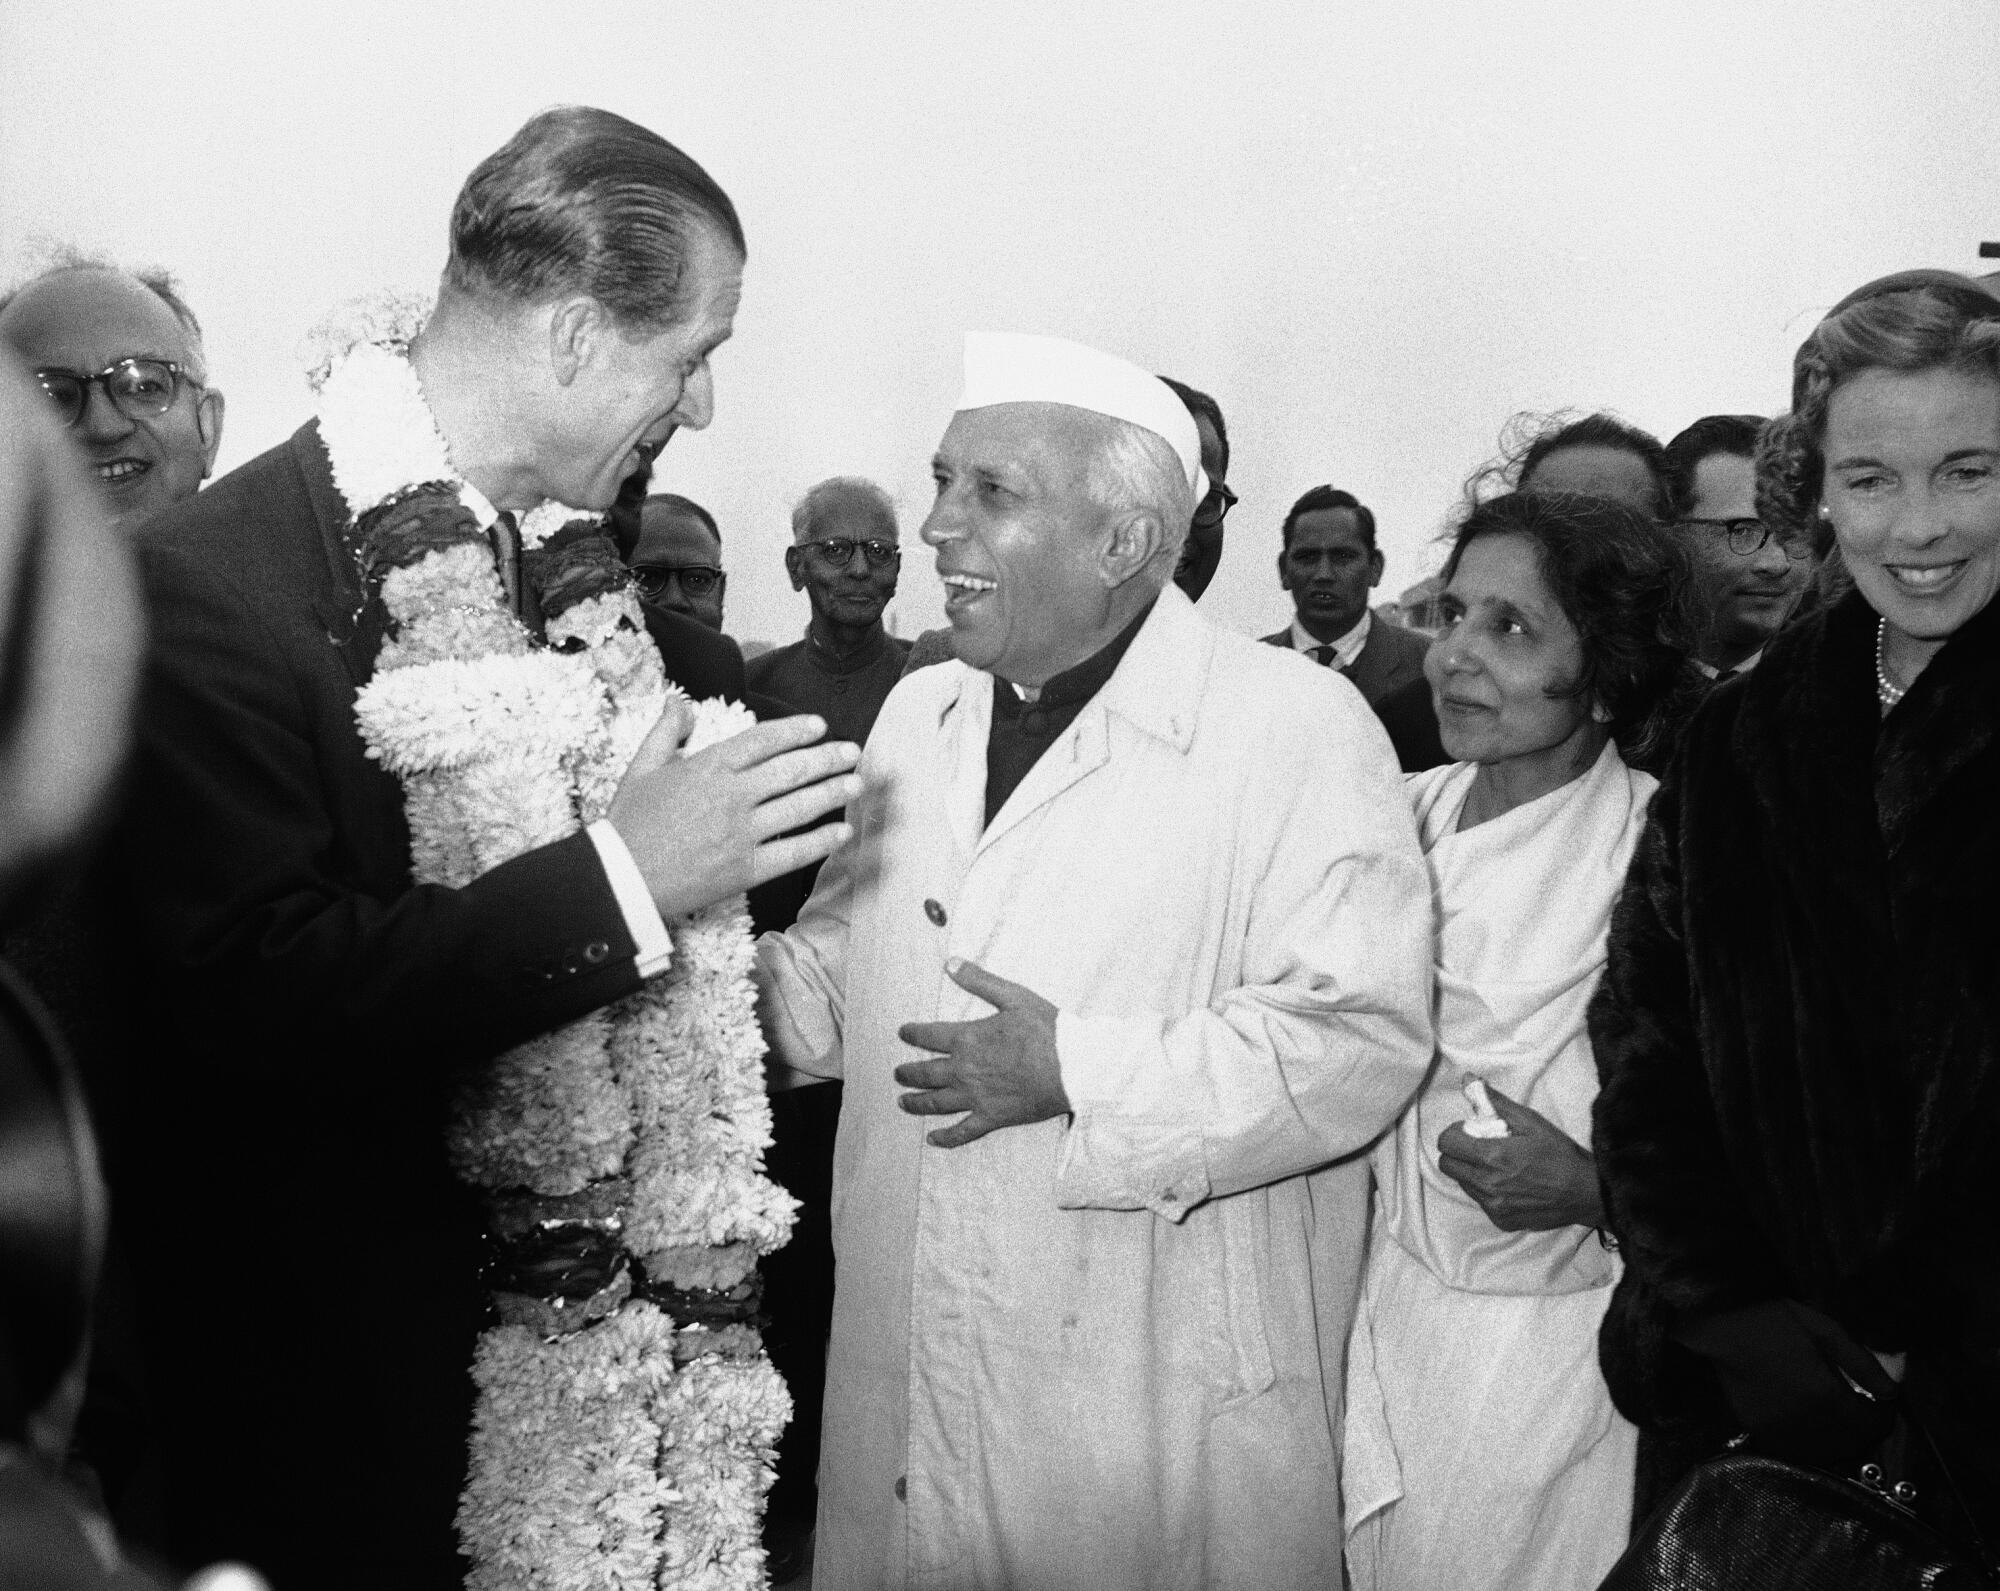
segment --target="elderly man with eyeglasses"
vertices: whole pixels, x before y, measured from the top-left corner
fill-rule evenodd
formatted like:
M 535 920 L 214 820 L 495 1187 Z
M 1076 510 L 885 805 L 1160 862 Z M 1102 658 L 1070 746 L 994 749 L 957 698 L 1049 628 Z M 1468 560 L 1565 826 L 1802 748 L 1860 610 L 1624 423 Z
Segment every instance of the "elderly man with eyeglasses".
M 1754 455 L 1763 417 L 1752 415 L 1710 415 L 1697 420 L 1668 443 L 1666 455 L 1678 509 L 1676 525 L 1684 533 L 1698 573 L 1701 627 L 1697 665 L 1711 680 L 1749 671 L 1797 606 L 1810 572 L 1810 549 L 1802 542 L 1780 537 L 1756 516 Z
M 222 435 L 224 404 L 222 393 L 207 384 L 200 326 L 170 277 L 161 272 L 130 273 L 107 264 L 76 257 L 66 259 L 0 300 L 0 340 L 12 348 L 34 374 L 81 451 L 116 523 L 125 528 L 195 494 L 212 470 Z
M 837 738 L 862 743 L 902 671 L 910 645 L 886 633 L 882 615 L 896 593 L 901 559 L 894 506 L 886 492 L 872 482 L 854 477 L 836 477 L 811 486 L 792 512 L 794 543 L 784 554 L 793 589 L 806 592 L 812 613 L 803 640 L 750 660 L 746 673 L 749 687 L 824 717 Z

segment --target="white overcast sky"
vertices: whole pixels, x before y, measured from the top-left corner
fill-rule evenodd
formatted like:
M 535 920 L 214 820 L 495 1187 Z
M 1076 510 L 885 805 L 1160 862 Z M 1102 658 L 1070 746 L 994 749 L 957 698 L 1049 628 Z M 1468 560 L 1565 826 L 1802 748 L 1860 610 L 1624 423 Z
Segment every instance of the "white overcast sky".
M 653 127 L 701 159 L 739 204 L 752 253 L 737 338 L 718 359 L 715 426 L 677 439 L 662 462 L 665 482 L 712 506 L 725 528 L 732 633 L 789 640 L 805 618 L 779 567 L 791 502 L 833 472 L 877 477 L 902 504 L 909 554 L 893 623 L 905 635 L 939 621 L 929 556 L 913 546 L 967 328 L 1046 331 L 1098 344 L 1215 392 L 1230 419 L 1239 506 L 1207 608 L 1228 625 L 1261 632 L 1285 617 L 1271 567 L 1284 508 L 1313 483 L 1348 486 L 1379 511 L 1390 594 L 1426 573 L 1459 483 L 1519 408 L 1610 407 L 1665 436 L 1701 413 L 1781 408 L 1791 351 L 1819 311 L 1865 278 L 1916 263 L 1973 269 L 1978 240 L 2000 237 L 2000 0 L 1720 4 L 1705 0 L 1356 0 L 1352 3 L 1060 0 L 552 5 L 212 0 L 0 0 L 0 270 L 16 275 L 34 238 L 66 239 L 180 273 L 207 328 L 212 371 L 229 396 L 225 468 L 281 440 L 310 413 L 294 355 L 301 332 L 331 303 L 373 287 L 434 282 L 451 198 L 466 171 L 536 110 L 556 102 L 600 103 Z

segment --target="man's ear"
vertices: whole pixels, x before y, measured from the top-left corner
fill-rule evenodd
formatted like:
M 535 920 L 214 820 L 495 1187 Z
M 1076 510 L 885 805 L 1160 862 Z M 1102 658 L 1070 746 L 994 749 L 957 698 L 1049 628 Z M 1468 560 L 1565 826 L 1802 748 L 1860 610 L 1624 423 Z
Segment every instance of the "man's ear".
M 1293 589 L 1288 560 L 1289 548 L 1281 550 L 1277 558 L 1277 566 L 1280 589 L 1288 592 Z
M 1368 558 L 1370 576 L 1368 584 L 1371 589 L 1379 585 L 1385 568 L 1385 559 L 1379 549 L 1371 549 Z
M 1105 532 L 1100 557 L 1100 572 L 1107 589 L 1117 589 L 1144 569 L 1163 551 L 1166 539 L 1163 521 L 1157 512 L 1148 507 L 1119 511 L 1111 520 Z
M 548 336 L 550 367 L 558 385 L 567 387 L 595 354 L 602 340 L 611 330 L 608 315 L 597 301 L 588 297 L 577 297 L 558 302 L 549 313 Z
M 802 565 L 802 556 L 800 547 L 795 544 L 784 549 L 784 562 L 793 590 L 798 591 L 805 589 L 805 578 Z
M 196 405 L 195 414 L 198 435 L 203 445 L 203 462 L 202 479 L 206 480 L 212 475 L 222 436 L 225 410 L 224 394 L 218 389 L 211 387 L 205 390 Z

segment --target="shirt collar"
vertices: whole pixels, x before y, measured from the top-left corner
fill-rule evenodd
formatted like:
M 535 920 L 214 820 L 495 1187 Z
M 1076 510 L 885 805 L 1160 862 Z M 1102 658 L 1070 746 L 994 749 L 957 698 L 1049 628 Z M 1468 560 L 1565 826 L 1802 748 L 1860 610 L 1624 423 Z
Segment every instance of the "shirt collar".
M 886 648 L 888 639 L 885 626 L 878 623 L 872 636 L 852 653 L 844 656 L 832 652 L 817 639 L 809 621 L 805 634 L 805 654 L 808 661 L 822 672 L 836 676 L 843 676 L 861 671 L 878 660 Z
M 1157 603 L 1157 597 L 1114 638 L 1085 660 L 1044 682 L 1034 697 L 1035 704 L 1044 708 L 1061 708 L 1085 704 L 1107 684 Z M 1002 681 L 1008 687 L 996 698 L 1007 717 L 1017 716 L 1010 708 L 1017 709 L 1028 701 L 1021 688 Z
M 1330 643 L 1334 649 L 1334 664 L 1343 669 L 1350 668 L 1363 649 L 1369 636 L 1372 620 L 1372 612 L 1364 608 L 1363 616 L 1356 625 Z M 1290 628 L 1291 644 L 1294 650 L 1305 654 L 1325 644 L 1306 630 L 1295 616 Z
M 1095 700 L 1134 725 L 1184 753 L 1192 740 L 1197 712 L 1220 633 L 1196 609 L 1179 587 L 1168 581 Z M 957 684 L 942 695 L 938 704 L 940 724 L 969 699 L 976 701 L 983 690 L 987 703 L 996 699 L 985 674 L 960 662 L 938 665 L 956 671 Z
M 472 513 L 482 531 L 490 529 L 499 517 L 499 512 L 471 481 L 461 480 L 459 491 L 461 505 Z
M 1695 659 L 1695 666 L 1704 676 L 1711 680 L 1717 680 L 1748 672 L 1754 668 L 1761 658 L 1763 648 L 1760 648 L 1727 670 L 1721 669 L 1700 659 Z

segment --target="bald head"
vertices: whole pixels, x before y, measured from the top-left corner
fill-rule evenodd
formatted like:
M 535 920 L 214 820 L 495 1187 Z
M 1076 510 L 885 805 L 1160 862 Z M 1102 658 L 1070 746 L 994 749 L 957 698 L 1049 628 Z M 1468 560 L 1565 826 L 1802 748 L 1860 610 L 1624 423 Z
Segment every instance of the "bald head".
M 131 359 L 161 361 L 182 370 L 167 408 L 155 416 L 119 407 L 102 381 L 86 386 L 81 411 L 66 433 L 79 449 L 115 520 L 128 526 L 194 494 L 210 472 L 222 436 L 222 394 L 204 387 L 199 332 L 185 306 L 135 275 L 106 266 L 65 266 L 29 282 L 0 305 L 0 339 L 32 370 L 89 378 Z

